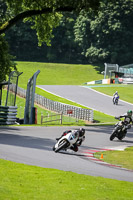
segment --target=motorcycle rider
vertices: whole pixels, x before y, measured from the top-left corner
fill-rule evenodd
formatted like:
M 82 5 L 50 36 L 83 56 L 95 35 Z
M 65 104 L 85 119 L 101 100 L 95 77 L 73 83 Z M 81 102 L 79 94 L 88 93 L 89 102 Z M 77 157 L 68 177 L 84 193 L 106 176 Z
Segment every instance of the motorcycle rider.
M 118 91 L 116 91 L 113 95 L 113 102 L 115 105 L 115 99 L 118 98 L 119 99 Z
M 76 143 L 74 144 L 73 145 L 70 149 L 71 149 L 76 152 L 78 151 L 78 146 L 80 146 L 85 139 L 85 129 L 83 128 L 79 128 L 81 129 L 69 130 L 64 131 L 62 135 L 61 136 L 61 137 L 55 139 L 57 140 L 62 139 L 60 138 L 66 135 L 71 132 L 76 132 L 74 133 L 78 135 L 78 139 Z
M 123 122 L 124 124 L 125 125 L 126 125 L 128 129 L 131 128 L 130 122 L 131 123 L 133 124 L 132 114 L 132 110 L 128 110 L 127 113 L 124 114 L 119 116 L 120 117 L 114 117 L 117 119 L 124 118 Z
M 116 124 L 115 123 L 115 127 L 110 137 L 111 142 L 116 136 L 119 140 L 121 140 L 125 137 L 127 133 L 127 129 L 130 129 L 131 127 L 131 123 L 130 125 L 131 121 L 133 125 L 132 112 L 132 110 L 128 110 L 127 113 L 124 114 L 119 116 L 120 117 L 115 117 L 115 118 L 120 120 L 120 118 L 124 118 L 124 120 L 119 122 Z

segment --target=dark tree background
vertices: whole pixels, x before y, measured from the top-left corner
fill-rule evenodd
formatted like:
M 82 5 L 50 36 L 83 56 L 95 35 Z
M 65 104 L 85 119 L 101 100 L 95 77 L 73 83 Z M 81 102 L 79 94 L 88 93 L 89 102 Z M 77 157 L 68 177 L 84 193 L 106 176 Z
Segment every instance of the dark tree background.
M 0 0 L 0 41 L 1 55 L 0 62 L 0 66 L 6 69 L 9 68 L 9 70 L 5 70 L 5 74 L 15 67 L 13 63 L 8 61 L 14 59 L 9 55 L 8 48 L 9 43 L 10 53 L 11 54 L 17 57 L 13 60 L 30 61 L 50 62 L 71 63 L 90 63 L 94 64 L 107 62 L 108 63 L 116 63 L 120 65 L 129 64 L 133 62 L 133 19 L 133 0 L 80 0 L 82 1 L 74 0 L 75 1 L 67 0 L 49 0 L 45 1 L 27 0 L 28 1 L 20 0 L 19 1 L 13 0 Z M 2 58 L 6 58 L 9 60 L 2 63 Z M 4 49 L 4 44 L 6 44 L 6 49 Z M 6 40 L 8 44 L 5 41 Z

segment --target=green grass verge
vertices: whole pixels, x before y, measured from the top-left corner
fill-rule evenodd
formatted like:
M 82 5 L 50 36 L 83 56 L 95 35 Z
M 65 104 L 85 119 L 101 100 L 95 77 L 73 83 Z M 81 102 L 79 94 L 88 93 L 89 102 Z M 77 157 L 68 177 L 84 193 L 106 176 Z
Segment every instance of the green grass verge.
M 99 159 L 100 159 L 101 155 L 102 154 L 103 154 L 103 158 L 102 160 L 108 163 L 115 164 L 115 165 L 119 165 L 124 168 L 131 169 L 133 170 L 133 147 L 128 147 L 130 148 L 127 148 L 123 151 L 110 151 L 98 152 L 94 154 L 95 157 Z
M 127 85 L 121 84 L 123 85 L 118 84 L 120 85 L 108 85 L 102 86 L 104 85 L 99 85 L 99 88 L 97 84 L 97 87 L 94 87 L 92 88 L 100 92 L 104 93 L 108 95 L 113 96 L 113 95 L 117 90 L 120 97 L 120 99 L 131 103 L 133 104 L 133 92 L 132 94 L 133 89 L 133 85 Z
M 68 199 L 77 200 L 118 200 L 131 200 L 133 197 L 133 183 L 131 182 L 120 181 L 99 177 L 93 177 L 85 175 L 82 175 L 71 172 L 66 172 L 54 169 L 50 169 L 27 165 L 15 163 L 10 161 L 7 161 L 0 159 L 0 199 L 3 200 L 33 200 L 43 200 L 41 199 L 48 200 L 70 200 Z
M 30 62 L 16 62 L 17 64 L 18 71 L 23 72 L 23 73 L 19 78 L 19 86 L 26 89 L 26 86 L 28 82 L 28 79 L 33 76 L 34 73 L 38 70 L 40 70 L 40 72 L 37 78 L 37 85 L 80 85 L 88 81 L 89 79 L 90 81 L 97 80 L 103 78 L 103 74 L 102 76 L 98 71 L 96 71 L 97 66 L 87 65 L 83 65 L 75 64 L 77 65 L 71 64 L 48 63 Z

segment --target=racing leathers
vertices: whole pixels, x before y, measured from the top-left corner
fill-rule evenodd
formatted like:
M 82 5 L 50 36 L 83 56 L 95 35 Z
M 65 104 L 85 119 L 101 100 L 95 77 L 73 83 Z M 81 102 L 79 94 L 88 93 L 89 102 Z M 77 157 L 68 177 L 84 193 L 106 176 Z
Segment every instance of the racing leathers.
M 130 116 L 126 113 L 122 115 L 121 114 L 118 118 L 117 116 L 116 119 L 124 118 L 123 122 L 124 124 L 128 129 L 131 128 L 131 122 L 133 125 L 133 121 L 132 116 Z
M 115 105 L 115 100 L 120 98 L 119 97 L 117 90 L 113 95 L 113 102 Z

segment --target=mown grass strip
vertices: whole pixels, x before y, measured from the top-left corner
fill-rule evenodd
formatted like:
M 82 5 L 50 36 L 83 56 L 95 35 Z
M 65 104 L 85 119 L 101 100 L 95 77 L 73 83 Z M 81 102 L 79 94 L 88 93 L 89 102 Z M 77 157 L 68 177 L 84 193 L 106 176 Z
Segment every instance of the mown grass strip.
M 38 200 L 42 199 L 47 200 L 70 200 L 68 199 L 79 200 L 113 200 L 117 199 L 121 200 L 125 199 L 127 200 L 131 200 L 133 196 L 133 189 L 132 191 L 133 183 L 131 182 L 120 181 L 99 177 L 95 177 L 84 175 L 77 174 L 72 172 L 67 172 L 54 169 L 50 169 L 33 166 L 26 165 L 0 159 L 0 200 L 16 200 L 20 199 L 25 200 Z
M 110 151 L 98 152 L 94 154 L 95 157 L 99 159 L 100 159 L 101 155 L 102 154 L 103 154 L 103 158 L 102 160 L 108 163 L 115 164 L 115 165 L 119 165 L 124 168 L 131 169 L 133 170 L 133 147 L 128 147 L 130 148 L 127 148 L 123 151 Z
M 55 63 L 50 63 L 30 62 L 20 62 L 16 61 L 18 70 L 19 71 L 24 73 L 19 77 L 19 86 L 25 89 L 28 82 L 28 79 L 32 77 L 34 73 L 38 70 L 40 70 L 40 72 L 37 78 L 37 85 L 81 85 L 86 82 L 96 80 L 102 79 L 103 77 L 97 70 L 98 67 L 97 66 L 89 65 L 71 64 Z
M 126 85 L 122 84 L 124 85 L 115 85 L 114 87 L 114 84 L 111 88 L 110 84 L 108 87 L 100 87 L 100 84 L 99 87 L 93 87 L 94 90 L 104 93 L 108 95 L 113 96 L 113 95 L 117 90 L 120 97 L 120 99 L 128 102 L 133 104 L 133 92 L 132 94 L 133 89 L 133 85 Z

